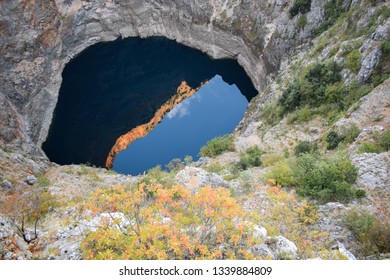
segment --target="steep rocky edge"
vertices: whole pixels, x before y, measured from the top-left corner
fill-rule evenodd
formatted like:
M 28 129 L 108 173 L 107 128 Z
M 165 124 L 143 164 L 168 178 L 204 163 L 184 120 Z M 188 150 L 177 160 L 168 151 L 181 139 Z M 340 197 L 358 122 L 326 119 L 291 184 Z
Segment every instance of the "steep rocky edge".
M 41 145 L 47 136 L 61 83 L 61 73 L 66 63 L 87 47 L 98 42 L 134 36 L 146 37 L 153 36 L 163 36 L 208 53 L 215 58 L 234 58 L 242 65 L 260 93 L 267 83 L 268 76 L 279 68 L 280 62 L 294 52 L 294 48 L 304 43 L 312 30 L 321 22 L 324 0 L 313 1 L 308 23 L 304 31 L 297 28 L 296 19 L 289 19 L 288 12 L 289 1 L 211 1 L 207 0 L 177 1 L 87 1 L 73 0 L 11 1 L 1 1 L 0 11 L 1 19 L 0 25 L 2 62 L 0 68 L 1 99 L 4 104 L 2 112 L 1 135 L 2 141 L 26 152 L 39 151 Z M 11 125 L 11 119 L 18 120 Z

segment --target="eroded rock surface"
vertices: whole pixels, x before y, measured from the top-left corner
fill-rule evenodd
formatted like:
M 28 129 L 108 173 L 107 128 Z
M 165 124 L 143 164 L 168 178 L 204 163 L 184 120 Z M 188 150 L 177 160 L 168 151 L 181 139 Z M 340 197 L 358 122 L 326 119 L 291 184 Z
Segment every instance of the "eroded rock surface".
M 225 1 L 194 0 L 188 1 L 117 1 L 45 0 L 40 2 L 23 0 L 17 1 L 6 0 L 1 2 L 0 10 L 1 20 L 0 25 L 2 62 L 0 68 L 1 101 L 7 110 L 0 115 L 2 119 L 12 119 L 13 125 L 5 121 L 1 123 L 1 129 L 7 128 L 7 136 L 0 134 L 2 142 L 10 143 L 18 138 L 20 142 L 30 143 L 25 150 L 39 150 L 35 144 L 40 146 L 46 138 L 61 83 L 61 73 L 66 63 L 87 47 L 97 42 L 113 40 L 120 37 L 135 37 L 163 36 L 203 51 L 216 58 L 235 58 L 244 68 L 259 91 L 266 84 L 267 74 L 276 71 L 282 58 L 287 56 L 294 45 L 300 44 L 310 36 L 310 32 L 320 23 L 324 1 L 313 1 L 311 10 L 308 14 L 308 22 L 304 32 L 296 27 L 297 18 L 290 19 L 288 15 L 288 2 L 246 1 L 231 0 Z

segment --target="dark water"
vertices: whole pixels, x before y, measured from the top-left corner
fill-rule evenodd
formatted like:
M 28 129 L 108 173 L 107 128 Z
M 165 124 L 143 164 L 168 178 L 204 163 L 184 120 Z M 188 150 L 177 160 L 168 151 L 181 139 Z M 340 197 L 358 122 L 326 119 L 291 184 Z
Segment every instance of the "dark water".
M 193 88 L 198 87 L 203 81 L 212 79 L 215 75 L 220 75 L 227 84 L 235 84 L 241 93 L 249 100 L 257 93 L 250 80 L 235 60 L 214 60 L 201 52 L 184 46 L 167 39 L 157 37 L 148 39 L 132 38 L 93 45 L 67 64 L 62 74 L 63 78 L 58 101 L 47 140 L 42 147 L 49 159 L 59 164 L 88 163 L 98 166 L 104 166 L 108 153 L 118 137 L 122 135 L 139 125 L 149 122 L 158 108 L 166 102 L 176 91 L 181 82 L 185 81 Z M 151 157 L 159 157 L 166 148 L 163 142 L 159 142 L 160 150 Z M 226 107 L 223 116 L 230 116 L 231 110 L 236 104 L 230 104 L 231 108 Z M 207 135 L 208 131 L 193 133 L 193 137 Z M 215 110 L 203 103 L 204 113 Z M 173 154 L 172 158 L 186 156 Z M 238 123 L 237 120 L 230 130 Z

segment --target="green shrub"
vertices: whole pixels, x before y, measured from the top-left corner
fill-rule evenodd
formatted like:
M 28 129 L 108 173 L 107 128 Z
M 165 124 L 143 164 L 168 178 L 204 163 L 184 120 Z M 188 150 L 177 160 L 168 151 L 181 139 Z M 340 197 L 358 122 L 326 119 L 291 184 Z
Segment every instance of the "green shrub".
M 186 166 L 192 165 L 190 164 L 194 161 L 193 160 L 192 156 L 187 155 L 187 156 L 184 157 L 184 162 Z
M 345 90 L 346 90 L 343 83 L 341 82 L 336 82 L 338 83 L 331 84 L 326 87 L 325 92 L 325 97 L 326 103 L 336 103 L 342 101 L 343 97 L 344 95 L 345 97 Z
M 356 197 L 358 198 L 362 198 L 366 196 L 366 194 L 365 190 L 359 189 L 357 190 L 356 191 Z
M 262 111 L 262 116 L 261 116 L 265 121 L 268 124 L 273 126 L 274 125 L 278 123 L 282 118 L 282 109 L 278 104 L 274 103 L 268 103 L 264 108 Z
M 320 158 L 318 155 L 305 153 L 297 159 L 297 167 L 294 173 L 295 181 L 295 186 L 299 195 L 306 196 L 319 200 L 320 202 L 339 201 L 349 201 L 356 197 L 356 191 L 350 186 L 356 181 L 357 173 L 356 169 L 352 164 L 348 157 L 344 156 L 337 156 L 330 158 Z
M 356 51 L 357 50 L 363 45 L 363 41 L 361 40 L 353 40 L 347 43 L 342 46 L 341 56 L 346 58 L 352 51 Z
M 354 124 L 349 127 L 345 128 L 342 134 L 343 134 L 344 138 L 344 142 L 349 144 L 355 141 L 355 140 L 360 133 L 360 129 Z
M 339 100 L 342 95 L 339 89 L 335 94 L 333 90 L 327 88 L 341 81 L 341 75 L 340 73 L 341 69 L 340 65 L 332 61 L 327 63 L 319 63 L 310 65 L 303 70 L 299 77 L 289 84 L 282 94 L 278 102 L 282 109 L 282 114 L 285 114 L 299 108 L 307 105 L 310 107 L 317 107 L 323 104 L 334 102 L 334 99 Z M 338 98 L 333 98 L 334 95 Z
M 332 131 L 327 134 L 326 138 L 327 144 L 328 142 L 327 149 L 330 150 L 335 149 L 339 144 L 341 142 L 345 139 L 345 136 L 339 134 L 334 131 Z
M 174 173 L 184 168 L 185 167 L 185 163 L 181 161 L 182 160 L 178 158 L 174 158 L 167 164 L 165 166 L 169 172 L 174 172 Z
M 224 170 L 224 166 L 220 165 L 216 163 L 214 163 L 204 167 L 205 170 L 210 173 L 215 173 L 219 174 Z
M 304 107 L 290 114 L 287 119 L 287 124 L 307 122 L 313 119 L 315 114 L 316 114 L 316 110 L 314 109 L 312 109 L 307 106 Z
M 233 151 L 236 149 L 235 148 L 232 135 L 223 135 L 225 136 L 218 137 L 211 140 L 207 142 L 207 144 L 201 148 L 200 152 L 200 156 L 205 157 L 209 157 L 214 158 L 219 155 L 226 151 Z
M 285 156 L 281 154 L 270 154 L 262 158 L 262 165 L 266 167 L 272 166 L 273 165 L 277 162 L 281 161 L 285 159 Z
M 251 183 L 251 175 L 249 171 L 245 171 L 241 173 L 240 173 L 239 177 L 240 183 L 240 188 L 243 194 L 249 194 L 249 193 L 254 191 L 255 190 L 255 186 L 252 184 Z
M 305 153 L 313 153 L 318 151 L 318 148 L 317 143 L 313 143 L 309 141 L 299 141 L 295 148 L 295 155 L 298 156 L 299 156 Z
M 345 106 L 345 108 L 348 108 L 355 103 L 360 100 L 360 98 L 366 95 L 370 92 L 371 92 L 374 87 L 371 85 L 366 84 L 362 85 L 356 84 L 358 83 L 353 82 L 348 86 L 345 97 L 344 96 L 343 102 Z
M 305 15 L 301 15 L 298 20 L 297 23 L 297 25 L 299 29 L 303 29 L 307 24 L 307 16 Z
M 370 6 L 374 6 L 380 2 L 382 1 L 380 0 L 368 0 L 368 2 L 372 5 Z
M 381 48 L 382 52 L 386 53 L 384 54 L 390 53 L 390 43 L 386 41 L 385 41 L 381 43 Z
M 388 131 L 385 131 L 379 139 L 379 144 L 383 149 L 385 151 L 389 151 L 390 149 L 390 130 L 386 130 Z
M 369 232 L 371 227 L 372 227 L 374 222 L 374 218 L 367 212 L 358 213 L 355 209 L 354 210 L 350 210 L 343 218 L 344 222 L 350 231 L 351 230 L 354 234 L 355 236 L 359 236 L 363 233 L 365 233 Z
M 354 124 L 349 127 L 345 127 L 343 130 L 340 134 L 334 131 L 329 132 L 326 137 L 327 147 L 328 151 L 336 148 L 341 142 L 349 144 L 353 142 L 359 134 L 360 133 L 360 129 Z
M 346 64 L 345 64 L 347 68 L 355 72 L 356 72 L 360 69 L 361 61 L 361 54 L 359 50 L 355 49 L 348 54 L 346 60 Z
M 161 167 L 162 166 L 158 165 L 153 168 L 148 170 L 148 172 L 147 176 L 154 179 L 158 181 L 162 179 L 169 174 L 165 173 L 167 172 L 162 171 Z
M 288 112 L 292 111 L 299 107 L 301 104 L 302 95 L 301 92 L 301 87 L 300 82 L 296 80 L 288 85 L 288 87 L 283 91 L 282 95 L 279 100 L 279 104 L 281 105 L 284 114 Z
M 371 255 L 379 253 L 388 253 L 390 250 L 390 227 L 382 223 L 371 215 L 366 211 L 358 211 L 354 209 L 348 212 L 343 218 L 343 220 L 348 229 L 351 231 L 361 245 L 361 251 L 360 253 L 364 256 Z
M 284 160 L 276 162 L 275 164 L 270 167 L 270 171 L 265 174 L 265 176 L 267 180 L 272 180 L 270 179 L 276 180 L 277 183 L 283 186 L 291 186 L 294 184 L 295 180 L 295 175 L 293 170 L 295 165 L 295 161 L 291 159 L 289 160 Z
M 387 151 L 390 149 L 390 130 L 387 130 L 382 133 L 376 132 L 374 134 L 373 141 L 367 141 L 363 142 L 359 148 L 359 152 L 362 153 L 379 153 Z
M 340 72 L 342 68 L 338 63 L 332 61 L 327 63 L 321 63 L 315 64 L 307 69 L 310 70 L 306 73 L 305 78 L 314 88 L 322 92 L 325 92 L 326 85 L 327 86 L 341 81 L 341 76 Z M 315 100 L 313 105 L 318 105 L 319 100 Z M 313 100 L 308 100 L 311 101 Z
M 380 153 L 382 151 L 381 147 L 377 144 L 373 142 L 366 141 L 362 143 L 359 148 L 359 153 Z
M 256 167 L 261 166 L 262 163 L 260 158 L 262 154 L 264 154 L 265 153 L 256 146 L 246 149 L 245 153 L 241 153 L 240 157 L 240 161 L 237 164 L 240 169 L 245 170 L 251 167 Z
M 51 181 L 49 179 L 45 174 L 40 173 L 36 175 L 37 179 L 37 182 L 38 186 L 44 187 L 49 186 L 51 185 Z
M 311 5 L 311 0 L 296 0 L 293 5 L 289 10 L 289 13 L 291 17 L 293 17 L 297 15 L 299 13 L 304 14 L 310 11 Z

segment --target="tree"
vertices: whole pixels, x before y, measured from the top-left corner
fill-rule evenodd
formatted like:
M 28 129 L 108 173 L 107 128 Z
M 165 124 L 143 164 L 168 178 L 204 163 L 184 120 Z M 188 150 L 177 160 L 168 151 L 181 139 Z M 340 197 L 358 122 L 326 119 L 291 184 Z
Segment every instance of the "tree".
M 6 197 L 0 202 L 0 207 L 2 214 L 4 214 L 15 228 L 18 235 L 23 238 L 25 242 L 29 243 L 38 238 L 37 230 L 39 223 L 45 214 L 49 212 L 51 208 L 55 206 L 55 202 L 54 198 L 45 188 L 39 187 L 36 188 L 32 187 L 28 189 L 20 189 Z M 34 236 L 29 236 L 27 229 L 29 227 L 33 227 L 34 232 Z

